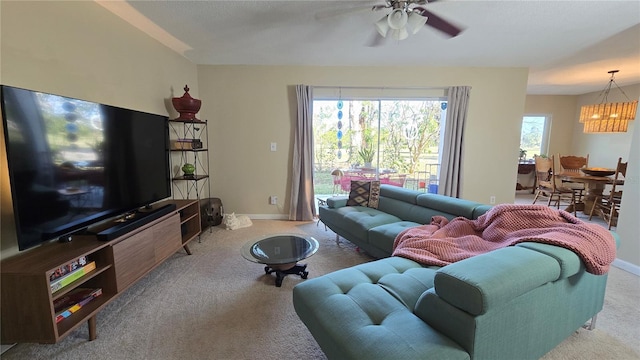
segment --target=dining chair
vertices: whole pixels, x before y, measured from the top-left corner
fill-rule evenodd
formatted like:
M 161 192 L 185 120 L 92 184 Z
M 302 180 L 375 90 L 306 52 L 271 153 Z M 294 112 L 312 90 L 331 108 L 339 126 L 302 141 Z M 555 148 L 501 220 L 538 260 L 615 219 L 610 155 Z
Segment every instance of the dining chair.
M 547 206 L 551 206 L 552 202 L 559 209 L 561 200 L 569 203 L 573 209 L 574 216 L 577 216 L 575 201 L 575 194 L 573 190 L 569 188 L 557 185 L 555 173 L 554 156 L 547 157 L 535 156 L 535 172 L 537 185 L 533 205 L 540 197 L 548 199 Z
M 596 198 L 589 214 L 589 220 L 591 220 L 595 210 L 599 211 L 603 219 L 607 222 L 609 230 L 617 224 L 617 219 L 619 215 L 621 199 L 623 192 L 621 188 L 622 187 L 621 180 L 623 180 L 626 175 L 627 166 L 627 162 L 622 162 L 622 158 L 619 158 L 617 163 L 616 170 L 610 192 L 606 195 L 600 196 Z
M 558 154 L 559 161 L 561 173 L 580 173 L 580 169 L 588 166 L 589 154 L 584 157 L 580 156 L 566 155 L 562 155 Z M 570 188 L 574 191 L 576 199 L 576 203 L 583 203 L 583 199 L 585 191 L 585 183 L 574 182 L 563 180 L 563 186 L 569 188 Z

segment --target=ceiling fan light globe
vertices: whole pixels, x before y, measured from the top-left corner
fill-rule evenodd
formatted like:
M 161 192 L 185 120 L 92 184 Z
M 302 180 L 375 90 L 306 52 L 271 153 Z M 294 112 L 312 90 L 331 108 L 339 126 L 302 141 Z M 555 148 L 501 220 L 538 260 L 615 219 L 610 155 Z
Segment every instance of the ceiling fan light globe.
M 407 13 L 402 9 L 394 9 L 389 15 L 388 13 L 387 21 L 390 28 L 394 30 L 398 30 L 403 28 L 407 25 L 408 17 Z
M 397 40 L 403 40 L 407 38 L 409 34 L 408 33 L 406 29 L 407 28 L 403 28 L 398 30 L 394 29 L 391 29 L 389 33 L 389 37 L 392 39 Z
M 375 27 L 378 32 L 382 37 L 386 37 L 387 34 L 389 30 L 389 24 L 388 26 L 387 16 L 385 16 L 375 23 Z
M 412 34 L 416 34 L 426 23 L 428 18 L 417 13 L 417 12 L 413 11 L 408 15 L 407 26 L 412 33 Z

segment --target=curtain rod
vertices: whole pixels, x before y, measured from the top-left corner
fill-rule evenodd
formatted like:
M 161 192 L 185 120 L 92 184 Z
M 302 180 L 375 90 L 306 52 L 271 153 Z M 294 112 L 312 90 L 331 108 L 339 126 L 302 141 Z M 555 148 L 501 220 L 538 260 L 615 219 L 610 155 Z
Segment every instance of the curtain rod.
M 431 90 L 446 90 L 451 87 L 370 87 L 348 86 L 320 86 L 310 85 L 314 88 L 335 89 L 352 89 L 375 90 Z

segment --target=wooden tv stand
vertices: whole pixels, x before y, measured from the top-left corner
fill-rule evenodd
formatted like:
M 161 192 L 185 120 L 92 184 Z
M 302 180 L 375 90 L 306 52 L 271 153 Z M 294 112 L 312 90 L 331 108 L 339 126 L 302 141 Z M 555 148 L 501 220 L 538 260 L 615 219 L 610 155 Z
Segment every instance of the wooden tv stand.
M 197 200 L 168 200 L 153 205 L 153 209 L 168 204 L 175 204 L 177 209 L 110 241 L 98 241 L 94 235 L 77 235 L 68 243 L 51 242 L 4 260 L 0 263 L 1 283 L 1 332 L 0 343 L 7 344 L 26 342 L 55 343 L 62 339 L 86 321 L 89 329 L 89 341 L 96 338 L 96 315 L 106 305 L 181 248 L 191 255 L 187 244 L 201 233 L 200 207 Z M 102 288 L 102 294 L 57 324 L 52 301 L 62 297 L 77 287 Z M 89 261 L 96 261 L 96 269 L 52 294 L 49 277 L 54 270 L 82 256 L 86 256 Z M 108 223 L 97 226 L 92 232 L 99 231 L 112 225 Z

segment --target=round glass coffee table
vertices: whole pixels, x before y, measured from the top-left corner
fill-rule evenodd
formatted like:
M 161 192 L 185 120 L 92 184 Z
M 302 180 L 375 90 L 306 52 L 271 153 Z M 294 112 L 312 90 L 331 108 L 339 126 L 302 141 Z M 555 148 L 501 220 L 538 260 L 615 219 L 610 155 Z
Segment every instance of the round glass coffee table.
M 241 253 L 244 258 L 250 261 L 267 265 L 264 268 L 266 274 L 276 273 L 276 286 L 280 287 L 285 276 L 291 274 L 298 275 L 305 280 L 309 274 L 306 270 L 307 264 L 298 264 L 297 262 L 313 255 L 319 249 L 319 244 L 317 240 L 312 237 L 307 237 L 295 234 L 281 234 L 279 235 L 273 235 L 249 242 L 243 246 Z

